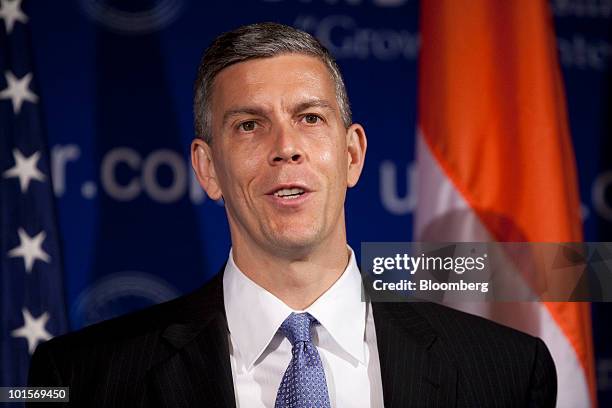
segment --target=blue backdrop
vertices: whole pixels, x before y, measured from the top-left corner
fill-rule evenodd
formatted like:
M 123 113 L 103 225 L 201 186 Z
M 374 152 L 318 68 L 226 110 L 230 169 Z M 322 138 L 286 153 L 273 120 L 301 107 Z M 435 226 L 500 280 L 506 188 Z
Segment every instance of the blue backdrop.
M 197 287 L 218 271 L 228 253 L 229 239 L 223 206 L 208 200 L 192 177 L 187 154 L 192 136 L 192 84 L 202 51 L 217 34 L 247 23 L 271 20 L 293 25 L 317 36 L 336 56 L 345 76 L 356 122 L 364 124 L 370 141 L 363 179 L 348 195 L 347 210 L 349 241 L 356 250 L 362 241 L 410 241 L 415 200 L 413 169 L 416 110 L 418 35 L 418 2 L 414 0 L 280 0 L 240 1 L 148 0 L 130 1 L 77 0 L 29 2 L 24 9 L 30 20 L 38 87 L 50 149 L 55 195 L 58 199 L 60 231 L 64 245 L 68 315 L 73 329 L 173 297 Z M 612 49 L 611 38 L 612 0 L 555 0 L 551 2 L 557 32 L 559 53 L 565 81 L 574 145 L 578 163 L 586 240 L 612 241 Z M 612 311 L 609 304 L 593 305 L 600 406 L 612 406 L 612 332 L 606 313 Z

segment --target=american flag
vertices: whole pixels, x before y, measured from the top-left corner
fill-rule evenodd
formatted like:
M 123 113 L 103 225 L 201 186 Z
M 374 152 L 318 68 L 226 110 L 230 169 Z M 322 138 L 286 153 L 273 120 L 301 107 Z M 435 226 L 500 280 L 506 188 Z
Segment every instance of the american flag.
M 1 315 L 0 328 L 0 386 L 22 386 L 26 384 L 30 357 L 38 344 L 66 331 L 67 324 L 58 230 L 56 221 L 50 171 L 50 162 L 44 134 L 41 112 L 41 100 L 36 84 L 37 77 L 33 70 L 31 41 L 29 25 L 30 21 L 22 0 L 0 0 L 0 311 Z

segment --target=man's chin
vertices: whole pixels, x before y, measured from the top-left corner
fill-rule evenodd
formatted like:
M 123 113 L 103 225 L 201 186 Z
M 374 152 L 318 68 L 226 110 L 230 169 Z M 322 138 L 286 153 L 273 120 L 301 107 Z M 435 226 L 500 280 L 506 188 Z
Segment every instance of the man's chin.
M 287 255 L 305 255 L 307 254 L 321 245 L 321 240 L 319 234 L 313 233 L 308 234 L 286 233 L 276 234 L 270 241 L 270 247 L 275 250 Z

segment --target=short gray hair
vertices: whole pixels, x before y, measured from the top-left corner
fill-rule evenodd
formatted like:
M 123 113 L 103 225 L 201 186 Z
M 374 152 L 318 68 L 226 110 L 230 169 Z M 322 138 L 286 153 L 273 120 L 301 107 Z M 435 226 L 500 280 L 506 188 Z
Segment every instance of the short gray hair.
M 284 54 L 294 53 L 312 56 L 317 58 L 326 65 L 334 82 L 337 101 L 344 126 L 348 128 L 352 122 L 350 106 L 344 82 L 337 63 L 326 48 L 312 35 L 289 26 L 276 23 L 267 22 L 243 26 L 221 35 L 214 40 L 204 53 L 198 68 L 197 76 L 194 86 L 194 121 L 196 136 L 210 144 L 212 140 L 211 117 L 211 97 L 214 80 L 218 73 L 228 66 L 251 59 L 272 57 Z

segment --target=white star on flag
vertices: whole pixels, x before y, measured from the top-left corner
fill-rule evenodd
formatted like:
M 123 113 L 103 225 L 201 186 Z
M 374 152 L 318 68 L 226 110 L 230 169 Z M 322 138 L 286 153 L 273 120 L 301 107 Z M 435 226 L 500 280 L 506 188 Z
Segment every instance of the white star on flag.
M 37 103 L 39 97 L 28 88 L 32 79 L 32 73 L 29 73 L 19 79 L 10 71 L 5 71 L 5 78 L 8 86 L 4 90 L 0 91 L 0 99 L 11 99 L 14 113 L 19 114 L 22 105 L 25 100 L 33 103 Z
M 27 192 L 29 184 L 32 179 L 40 181 L 45 181 L 45 175 L 38 170 L 37 165 L 38 161 L 40 158 L 40 152 L 38 151 L 26 158 L 18 149 L 13 149 L 13 154 L 15 165 L 3 173 L 5 178 L 18 177 L 20 185 L 21 191 L 23 193 Z
M 8 252 L 9 257 L 23 257 L 24 262 L 27 273 L 31 273 L 32 268 L 36 260 L 40 260 L 49 263 L 51 258 L 42 248 L 42 244 L 46 238 L 46 234 L 44 230 L 39 233 L 34 237 L 30 237 L 23 228 L 19 228 L 18 233 L 20 241 L 20 245 L 14 248 Z
M 21 9 L 21 0 L 0 0 L 0 16 L 4 21 L 7 33 L 11 33 L 15 22 L 18 21 L 25 23 L 28 21 L 28 17 L 25 15 Z
M 37 318 L 34 318 L 26 308 L 22 308 L 22 313 L 24 321 L 24 325 L 20 328 L 16 329 L 11 332 L 12 337 L 21 337 L 26 339 L 28 343 L 28 348 L 29 354 L 32 354 L 39 342 L 48 340 L 52 338 L 51 334 L 44 328 L 49 319 L 49 315 L 46 311 Z

